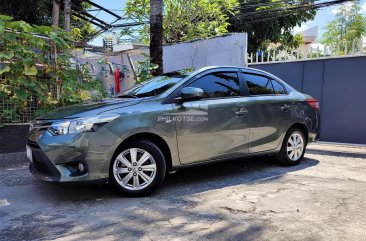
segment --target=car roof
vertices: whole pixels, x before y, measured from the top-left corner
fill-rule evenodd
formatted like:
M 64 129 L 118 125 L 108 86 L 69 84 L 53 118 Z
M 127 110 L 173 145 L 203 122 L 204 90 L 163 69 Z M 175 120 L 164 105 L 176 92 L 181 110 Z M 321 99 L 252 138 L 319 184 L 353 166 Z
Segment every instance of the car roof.
M 223 69 L 227 68 L 230 69 L 234 69 L 232 68 L 239 69 L 244 71 L 248 71 L 256 73 L 261 73 L 269 76 L 276 79 L 280 79 L 278 77 L 270 73 L 259 69 L 241 66 L 205 66 L 207 67 L 203 67 L 195 69 L 196 70 L 190 69 L 184 69 L 168 72 L 167 72 L 162 75 L 173 75 L 171 76 L 177 75 L 188 76 L 192 74 L 199 74 L 203 72 L 208 70 Z
M 261 72 L 269 75 L 274 76 L 274 75 L 270 73 L 260 69 L 253 68 L 241 66 L 206 66 L 208 67 L 203 67 L 196 70 L 199 72 L 200 72 L 213 69 L 231 68 L 236 68 L 238 69 L 251 71 L 256 72 Z
M 254 68 L 247 67 L 241 66 L 209 66 L 205 67 L 199 68 L 194 72 L 200 73 L 204 71 L 217 69 L 232 68 L 230 69 L 234 68 L 242 70 L 252 71 L 254 72 L 261 73 L 274 77 L 279 78 L 272 74 L 262 70 Z
M 245 70 L 249 70 L 262 72 L 266 73 L 268 73 L 262 70 L 248 67 L 240 66 L 232 66 L 226 65 L 228 66 L 208 66 L 195 69 L 196 70 L 191 72 L 193 72 L 198 71 L 196 72 L 200 72 L 208 70 L 216 69 L 229 68 L 233 68 Z M 179 72 L 181 71 L 183 70 L 179 70 Z M 175 72 L 174 70 L 173 72 Z
M 234 68 L 254 73 L 267 75 L 268 76 L 279 81 L 288 87 L 293 90 L 294 88 L 292 87 L 277 76 L 275 76 L 275 75 L 260 69 L 253 68 L 241 66 L 208 66 L 198 69 L 197 70 L 198 74 L 208 70 L 220 69 L 229 68 L 233 69 Z

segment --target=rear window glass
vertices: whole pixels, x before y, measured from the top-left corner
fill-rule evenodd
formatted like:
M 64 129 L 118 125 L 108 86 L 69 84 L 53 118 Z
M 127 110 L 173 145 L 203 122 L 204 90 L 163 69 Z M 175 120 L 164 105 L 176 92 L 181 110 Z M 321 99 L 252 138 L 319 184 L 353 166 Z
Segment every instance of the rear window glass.
M 263 95 L 274 94 L 273 88 L 271 83 L 271 79 L 268 78 L 263 76 L 250 74 L 245 74 L 245 78 L 248 86 L 250 96 L 251 95 Z
M 286 91 L 283 85 L 276 81 L 272 79 L 272 83 L 275 95 L 276 94 L 286 94 Z

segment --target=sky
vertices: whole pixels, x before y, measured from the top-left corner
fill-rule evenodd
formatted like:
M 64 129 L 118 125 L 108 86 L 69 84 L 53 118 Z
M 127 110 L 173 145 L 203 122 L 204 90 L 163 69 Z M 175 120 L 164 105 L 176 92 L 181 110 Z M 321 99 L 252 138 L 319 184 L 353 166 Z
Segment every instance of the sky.
M 325 26 L 329 21 L 333 20 L 338 9 L 340 5 L 335 6 L 323 8 L 318 10 L 316 16 L 313 21 L 310 21 L 303 23 L 300 27 L 298 26 L 294 28 L 294 33 L 298 33 L 305 30 L 315 26 L 318 26 L 319 31 L 318 34 L 319 37 L 323 34 L 325 30 Z M 362 7 L 361 13 L 365 16 L 366 16 L 366 0 L 363 0 L 359 2 Z M 350 3 L 345 3 L 348 4 Z
M 294 28 L 294 33 L 298 33 L 302 31 L 306 30 L 317 25 L 319 30 L 318 35 L 319 37 L 323 34 L 326 23 L 334 19 L 337 9 L 339 5 L 336 6 L 328 7 L 318 10 L 315 19 L 312 21 L 306 22 L 301 25 Z M 105 8 L 114 10 L 115 14 L 123 15 L 123 10 L 126 0 L 93 0 L 93 2 L 102 6 Z M 103 11 L 97 12 L 99 11 L 94 11 L 90 13 L 109 23 L 115 20 L 116 18 Z M 110 35 L 110 32 L 99 36 L 90 42 L 90 44 L 98 46 L 103 46 L 103 35 Z M 362 14 L 366 17 L 366 0 L 361 0 L 360 3 L 362 7 Z M 122 24 L 124 20 L 117 22 Z M 118 33 L 118 30 L 115 31 Z
M 93 0 L 93 2 L 107 9 L 113 10 L 113 12 L 117 14 L 117 15 L 123 15 L 123 9 L 125 5 L 126 0 Z M 94 11 L 89 13 L 99 18 L 108 23 L 110 23 L 116 19 L 115 17 L 103 11 L 97 12 L 99 11 Z M 98 46 L 102 46 L 103 44 L 103 36 L 105 35 L 109 35 L 112 33 L 106 33 L 103 35 L 101 35 L 96 38 L 90 42 L 90 44 Z M 120 21 L 116 23 L 123 23 L 123 21 Z M 118 31 L 119 30 L 115 31 L 118 32 Z

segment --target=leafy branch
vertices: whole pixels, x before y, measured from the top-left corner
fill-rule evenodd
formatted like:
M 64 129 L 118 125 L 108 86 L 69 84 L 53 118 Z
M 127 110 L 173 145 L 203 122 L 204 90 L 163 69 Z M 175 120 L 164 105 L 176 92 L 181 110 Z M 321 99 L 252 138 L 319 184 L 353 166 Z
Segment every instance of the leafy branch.
M 23 21 L 15 21 L 9 16 L 0 15 L 0 99 L 10 107 L 0 109 L 0 123 L 9 122 L 14 122 L 19 116 L 29 112 L 30 106 L 35 106 L 39 109 L 35 114 L 37 115 L 42 114 L 47 110 L 83 101 L 93 99 L 88 90 L 93 89 L 102 90 L 100 82 L 92 79 L 90 72 L 86 66 L 77 69 L 73 67 L 71 60 L 71 51 L 72 49 L 68 43 L 71 41 L 70 35 L 57 27 L 39 26 L 33 26 Z M 58 89 L 58 94 L 54 90 Z

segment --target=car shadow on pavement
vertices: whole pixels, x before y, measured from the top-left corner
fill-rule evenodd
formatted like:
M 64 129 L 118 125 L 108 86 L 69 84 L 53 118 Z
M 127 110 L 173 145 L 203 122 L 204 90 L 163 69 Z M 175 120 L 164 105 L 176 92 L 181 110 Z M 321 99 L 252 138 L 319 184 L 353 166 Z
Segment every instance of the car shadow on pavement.
M 256 157 L 241 159 L 237 159 L 223 162 L 208 164 L 200 166 L 190 167 L 179 170 L 174 174 L 168 176 L 160 189 L 159 193 L 169 193 L 173 192 L 176 195 L 188 195 L 202 192 L 210 190 L 219 189 L 230 186 L 250 184 L 265 181 L 273 181 L 288 173 L 308 168 L 316 165 L 320 162 L 317 160 L 305 157 L 299 165 L 295 166 L 280 166 L 273 157 Z
M 266 157 L 261 157 L 238 159 L 184 168 L 179 170 L 173 174 L 168 174 L 163 184 L 152 196 L 156 198 L 170 196 L 184 196 L 231 186 L 240 185 L 247 185 L 263 181 L 273 181 L 288 173 L 308 168 L 317 165 L 320 161 L 305 157 L 299 165 L 295 166 L 280 166 L 272 157 Z M 116 192 L 109 184 L 92 185 L 70 184 L 57 184 L 40 182 L 39 185 L 43 187 L 37 190 L 50 198 L 54 198 L 59 202 L 79 202 L 98 200 L 103 200 L 107 198 L 119 198 L 123 197 Z
M 250 200 L 241 200 L 243 205 L 240 210 L 234 210 L 218 205 L 215 209 L 203 211 L 200 207 L 200 199 L 193 197 L 207 191 L 215 191 L 227 187 L 233 187 L 237 185 L 249 185 L 262 182 L 272 182 L 277 180 L 288 173 L 316 166 L 320 161 L 305 157 L 301 164 L 289 167 L 279 166 L 273 158 L 265 157 L 256 157 L 209 164 L 183 169 L 174 174 L 168 175 L 163 185 L 151 197 L 139 198 L 122 198 L 109 189 L 102 190 L 95 187 L 87 191 L 79 191 L 78 195 L 85 199 L 98 196 L 102 198 L 105 206 L 112 206 L 117 203 L 123 204 L 123 214 L 117 223 L 110 222 L 108 215 L 100 222 L 106 224 L 88 227 L 89 232 L 85 232 L 83 239 L 91 239 L 98 238 L 98 233 L 103 233 L 107 236 L 116 237 L 126 236 L 138 239 L 151 234 L 142 227 L 155 226 L 160 227 L 158 233 L 159 237 L 168 236 L 177 238 L 187 235 L 200 239 L 231 240 L 252 240 L 261 239 L 262 234 L 273 227 L 265 221 L 252 216 L 245 208 Z M 245 219 L 240 221 L 232 220 L 233 215 L 238 215 Z M 128 221 L 131 225 L 119 225 Z M 104 193 L 109 199 L 100 195 Z M 227 197 L 218 195 L 219 199 Z M 92 189 L 94 196 L 90 193 Z

